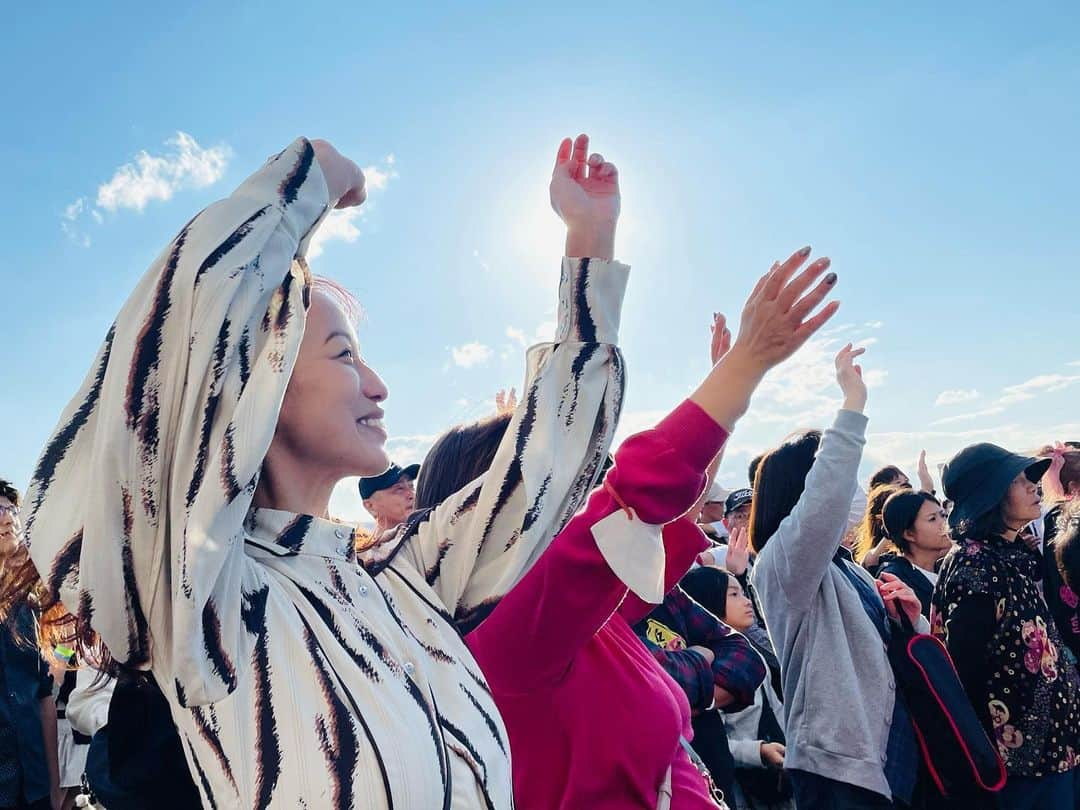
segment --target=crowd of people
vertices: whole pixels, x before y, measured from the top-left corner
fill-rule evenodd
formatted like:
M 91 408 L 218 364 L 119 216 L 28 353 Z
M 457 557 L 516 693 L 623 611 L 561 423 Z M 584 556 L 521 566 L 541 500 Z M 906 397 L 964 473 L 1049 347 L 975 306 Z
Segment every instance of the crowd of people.
M 394 465 L 385 452 L 384 383 L 359 352 L 356 299 L 337 283 L 309 273 L 305 246 L 328 210 L 364 203 L 364 173 L 327 143 L 298 138 L 225 199 L 190 220 L 149 269 L 113 323 L 84 382 L 43 450 L 26 492 L 0 481 L 0 810 L 7 808 L 541 808 L 1080 808 L 1080 445 L 1057 442 L 1020 454 L 989 443 L 962 448 L 940 468 L 941 496 L 922 455 L 915 484 L 895 465 L 859 484 L 869 404 L 858 347 L 847 344 L 835 357 L 839 407 L 830 427 L 793 433 L 751 461 L 748 486 L 726 491 L 715 479 L 725 445 L 767 372 L 793 355 L 838 309 L 830 261 L 801 248 L 759 277 L 732 332 L 723 314 L 713 315 L 708 366 L 696 390 L 655 425 L 611 448 L 627 377 L 617 337 L 629 268 L 614 259 L 620 195 L 617 169 L 579 136 L 558 146 L 550 202 L 567 227 L 555 341 L 528 349 L 523 394 L 500 395 L 496 414 L 446 430 L 419 465 Z M 925 709 L 894 651 L 930 634 L 951 664 L 929 687 L 945 716 L 976 716 L 975 733 L 956 721 L 956 759 L 925 740 Z M 376 523 L 367 531 L 330 515 L 330 493 L 347 476 L 360 476 L 359 495 Z M 982 742 L 1004 778 L 985 780 L 972 765 Z

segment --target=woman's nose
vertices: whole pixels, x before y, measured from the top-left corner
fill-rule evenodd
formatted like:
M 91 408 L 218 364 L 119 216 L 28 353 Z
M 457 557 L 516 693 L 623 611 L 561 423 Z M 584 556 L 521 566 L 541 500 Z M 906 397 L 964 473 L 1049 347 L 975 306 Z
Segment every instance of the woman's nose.
M 381 402 L 388 398 L 388 390 L 381 378 L 371 367 L 364 365 L 361 370 L 363 377 L 363 384 L 362 393 L 369 399 L 375 402 Z

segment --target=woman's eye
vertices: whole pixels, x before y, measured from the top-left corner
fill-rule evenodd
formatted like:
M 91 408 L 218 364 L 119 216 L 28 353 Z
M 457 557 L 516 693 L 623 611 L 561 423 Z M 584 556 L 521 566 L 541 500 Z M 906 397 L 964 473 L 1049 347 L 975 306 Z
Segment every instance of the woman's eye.
M 347 348 L 340 353 L 336 358 L 340 359 L 348 357 L 350 359 L 353 357 L 353 353 L 352 349 Z

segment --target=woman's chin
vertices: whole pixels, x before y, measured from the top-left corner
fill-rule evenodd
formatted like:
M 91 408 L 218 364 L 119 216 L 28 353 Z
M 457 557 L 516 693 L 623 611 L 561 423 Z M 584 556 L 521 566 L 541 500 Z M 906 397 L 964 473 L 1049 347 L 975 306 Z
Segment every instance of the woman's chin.
M 352 474 L 362 477 L 369 477 L 379 475 L 387 470 L 391 463 L 389 457 L 383 447 L 377 448 L 366 448 L 364 453 L 356 458 L 353 467 Z

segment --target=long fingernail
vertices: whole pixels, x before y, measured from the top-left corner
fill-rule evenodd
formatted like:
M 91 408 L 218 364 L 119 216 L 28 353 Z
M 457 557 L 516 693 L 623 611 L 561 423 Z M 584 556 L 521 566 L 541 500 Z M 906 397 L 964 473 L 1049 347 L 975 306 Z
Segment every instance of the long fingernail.
M 837 278 L 837 274 L 834 272 L 830 272 L 824 279 L 825 283 L 830 284 L 830 285 L 836 282 Z
M 811 246 L 807 245 L 798 251 L 798 255 L 805 257 L 809 255 L 811 251 Z

